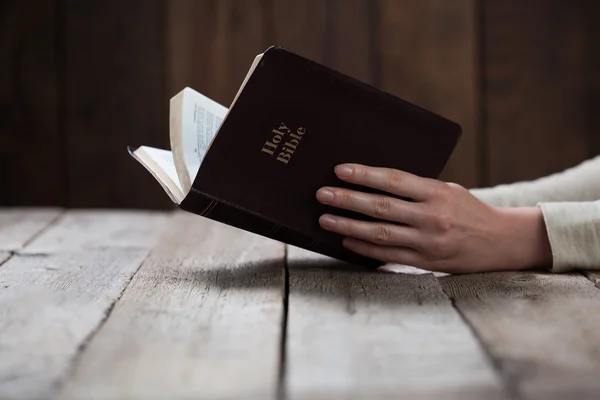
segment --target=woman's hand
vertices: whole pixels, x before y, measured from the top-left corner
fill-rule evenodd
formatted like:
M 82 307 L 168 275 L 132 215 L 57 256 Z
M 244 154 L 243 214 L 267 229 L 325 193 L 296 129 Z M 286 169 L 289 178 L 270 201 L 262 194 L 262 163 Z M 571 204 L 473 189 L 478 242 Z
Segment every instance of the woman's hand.
M 317 193 L 317 198 L 321 203 L 375 217 L 384 221 L 372 222 L 356 220 L 328 214 L 322 216 L 319 221 L 322 228 L 344 235 L 344 246 L 357 253 L 391 263 L 407 265 L 434 271 L 457 273 L 534 268 L 550 264 L 552 257 L 541 211 L 538 207 L 503 209 L 492 207 L 481 202 L 466 189 L 458 185 L 416 176 L 402 171 L 354 164 L 344 164 L 336 167 L 335 171 L 338 177 L 347 182 L 380 190 L 387 193 L 414 200 L 409 202 L 388 196 L 372 194 L 331 187 L 321 188 Z

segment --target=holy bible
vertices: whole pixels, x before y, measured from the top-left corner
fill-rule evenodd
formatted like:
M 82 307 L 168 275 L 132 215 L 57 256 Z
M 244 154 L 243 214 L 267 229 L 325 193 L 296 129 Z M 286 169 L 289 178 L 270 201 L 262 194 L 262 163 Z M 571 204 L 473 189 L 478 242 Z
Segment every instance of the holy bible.
M 243 230 L 351 263 L 376 268 L 384 263 L 350 251 L 343 246 L 341 235 L 323 230 L 318 223 L 319 216 L 326 212 L 366 220 L 373 218 L 319 204 L 315 193 L 322 186 L 337 186 L 369 192 L 377 191 L 341 182 L 334 174 L 334 167 L 342 162 L 394 168 L 425 177 L 437 178 L 444 168 L 462 133 L 461 125 L 332 69 L 279 47 L 271 47 L 255 58 L 231 105 L 227 108 L 190 88 L 185 88 L 170 100 L 170 151 L 143 146 L 129 149 L 130 154 L 152 174 L 177 206 L 184 210 Z

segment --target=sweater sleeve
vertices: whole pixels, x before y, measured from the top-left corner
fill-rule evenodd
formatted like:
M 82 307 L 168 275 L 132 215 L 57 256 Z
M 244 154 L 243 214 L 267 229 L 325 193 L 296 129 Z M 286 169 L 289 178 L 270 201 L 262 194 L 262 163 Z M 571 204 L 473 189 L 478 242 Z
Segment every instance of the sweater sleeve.
M 470 190 L 474 195 L 489 204 L 501 207 L 517 207 L 534 206 L 542 202 L 575 202 L 600 200 L 600 155 L 567 170 L 534 180 L 501 185 L 488 188 L 479 188 Z
M 516 207 L 537 206 L 541 208 L 553 256 L 553 262 L 551 268 L 553 272 L 566 272 L 576 269 L 600 270 L 600 155 L 565 171 L 535 180 L 514 183 L 488 188 L 474 189 L 470 191 L 482 201 L 498 207 Z
M 566 272 L 577 269 L 600 270 L 600 201 L 591 201 L 589 202 L 556 202 L 540 203 L 547 230 L 553 257 L 552 272 Z

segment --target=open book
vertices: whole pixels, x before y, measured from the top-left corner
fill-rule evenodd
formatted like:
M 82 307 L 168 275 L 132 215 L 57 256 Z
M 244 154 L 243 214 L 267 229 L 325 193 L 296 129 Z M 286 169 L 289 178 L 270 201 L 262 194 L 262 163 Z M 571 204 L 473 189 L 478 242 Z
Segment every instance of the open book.
M 356 264 L 378 266 L 381 262 L 351 252 L 342 245 L 342 237 L 321 228 L 318 223 L 319 216 L 326 212 L 367 220 L 372 218 L 328 207 L 316 201 L 315 193 L 322 186 L 352 187 L 336 178 L 334 171 L 336 165 L 349 162 L 400 169 L 425 177 L 437 177 L 442 171 L 461 135 L 461 127 L 456 123 L 327 67 L 277 47 L 271 47 L 254 59 L 229 109 L 190 88 L 185 88 L 170 100 L 170 151 L 143 146 L 129 151 L 156 179 L 179 208 L 204 217 L 276 240 Z
M 141 146 L 130 153 L 155 177 L 170 197 L 172 201 L 178 204 L 185 198 L 191 187 L 204 157 L 218 132 L 220 125 L 227 115 L 228 109 L 222 105 L 190 88 L 186 87 L 170 100 L 170 118 L 169 123 L 171 151 L 145 146 Z M 258 54 L 254 60 L 231 105 L 232 108 L 238 97 L 263 54 Z

